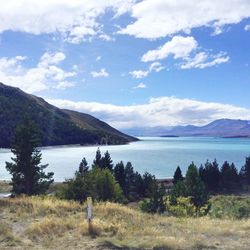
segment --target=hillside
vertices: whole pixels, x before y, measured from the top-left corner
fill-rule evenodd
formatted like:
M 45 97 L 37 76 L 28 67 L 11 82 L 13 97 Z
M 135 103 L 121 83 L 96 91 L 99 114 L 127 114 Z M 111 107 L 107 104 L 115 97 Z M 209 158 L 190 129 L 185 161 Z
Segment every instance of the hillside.
M 250 137 L 250 121 L 245 120 L 223 119 L 219 119 L 221 120 L 216 120 L 204 126 L 199 126 L 189 125 L 185 126 L 165 127 L 153 127 L 131 128 L 123 131 L 132 135 L 141 136 L 167 136 L 165 137 L 173 136 L 201 136 L 224 137 Z
M 85 212 L 86 206 L 72 201 L 58 200 L 51 197 L 23 197 L 12 199 L 0 199 L 0 249 L 87 249 L 92 250 L 97 249 L 101 250 L 116 249 L 163 249 L 182 250 L 205 249 L 222 249 L 227 250 L 239 249 L 244 250 L 249 249 L 250 240 L 249 235 L 250 219 L 241 220 L 231 219 L 212 219 L 208 217 L 198 217 L 180 218 L 163 215 L 154 215 L 143 213 L 137 210 L 123 205 L 112 203 L 94 203 L 93 235 L 89 236 Z
M 13 136 L 16 126 L 22 119 L 22 118 L 26 112 L 38 126 L 40 128 L 42 136 L 42 146 L 74 144 L 124 144 L 138 139 L 127 135 L 113 128 L 107 124 L 89 115 L 67 110 L 63 110 L 51 105 L 39 97 L 28 94 L 17 88 L 10 87 L 0 83 L 0 147 L 10 147 Z

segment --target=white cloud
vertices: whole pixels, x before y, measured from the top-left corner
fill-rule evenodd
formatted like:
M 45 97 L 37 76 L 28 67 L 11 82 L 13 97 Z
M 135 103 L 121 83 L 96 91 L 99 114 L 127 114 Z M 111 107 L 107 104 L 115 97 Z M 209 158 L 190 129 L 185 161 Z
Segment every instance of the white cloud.
M 249 24 L 245 26 L 244 29 L 246 31 L 250 31 L 250 24 Z
M 133 89 L 143 89 L 148 87 L 143 83 L 139 83 L 139 84 L 133 87 Z
M 76 76 L 76 72 L 68 72 L 64 70 L 57 65 L 67 57 L 61 52 L 53 53 L 45 52 L 41 57 L 39 61 L 35 67 L 31 68 L 26 68 L 23 64 L 27 58 L 22 56 L 18 56 L 10 58 L 4 57 L 0 58 L 0 78 L 3 83 L 13 86 L 21 88 L 25 91 L 32 93 L 41 91 L 49 88 L 53 88 L 64 89 L 68 87 L 72 87 L 74 84 L 66 79 Z
M 148 67 L 150 68 L 146 71 L 140 70 L 135 70 L 128 73 L 134 78 L 138 79 L 146 77 L 151 73 L 154 72 L 159 72 L 165 68 L 166 67 L 162 66 L 160 62 L 154 62 Z
M 198 44 L 196 40 L 192 37 L 190 36 L 186 37 L 180 36 L 174 36 L 171 41 L 166 42 L 163 46 L 156 48 L 158 49 L 148 51 L 147 53 L 142 56 L 141 60 L 144 62 L 154 61 L 159 60 L 166 58 L 171 55 L 176 59 L 180 58 L 184 58 L 188 56 L 191 52 L 197 48 Z
M 149 72 L 147 71 L 137 70 L 135 70 L 128 73 L 131 75 L 133 76 L 131 77 L 138 79 L 143 78 L 148 76 Z
M 79 43 L 90 37 L 100 36 L 101 39 L 107 39 L 109 37 L 102 32 L 103 26 L 96 20 L 99 18 L 107 11 L 112 11 L 115 16 L 119 16 L 129 11 L 133 4 L 134 0 L 111 0 L 107 1 L 99 0 L 94 1 L 92 0 L 44 0 L 40 1 L 28 0 L 8 0 L 1 5 L 0 12 L 0 33 L 8 30 L 29 33 L 37 35 L 54 33 L 61 34 L 65 40 L 74 43 Z
M 89 73 L 93 76 L 92 77 L 96 78 L 103 77 L 108 77 L 109 75 L 109 73 L 105 70 L 107 69 L 103 68 L 99 71 L 93 71 Z
M 132 8 L 131 16 L 136 20 L 122 29 L 118 33 L 131 35 L 139 38 L 154 39 L 168 36 L 182 31 L 189 33 L 194 28 L 208 26 L 215 29 L 215 33 L 219 34 L 222 30 L 223 26 L 229 24 L 235 24 L 246 18 L 250 17 L 250 0 L 221 0 L 217 1 L 207 0 L 180 0 L 176 1 L 172 0 L 146 0 L 137 2 Z
M 101 39 L 105 41 L 114 41 L 114 37 L 113 39 L 112 37 L 108 35 L 103 33 L 104 34 L 100 34 L 99 37 Z
M 102 57 L 101 56 L 97 56 L 96 59 L 96 61 L 100 61 Z
M 211 67 L 219 64 L 229 62 L 229 56 L 227 56 L 225 52 L 221 52 L 215 55 L 202 51 L 200 52 L 201 48 L 199 48 L 198 42 L 194 38 L 190 36 L 186 37 L 178 36 L 174 36 L 171 40 L 167 42 L 163 45 L 154 50 L 149 51 L 142 56 L 141 61 L 146 62 L 160 60 L 167 58 L 172 55 L 174 59 L 182 59 L 181 68 L 182 69 L 198 68 L 202 69 L 207 67 Z M 159 64 L 159 62 L 153 62 L 150 67 L 150 71 L 154 70 L 157 72 L 163 69 Z
M 162 66 L 160 62 L 154 62 L 150 65 L 149 70 L 150 72 L 155 71 L 155 72 L 159 72 L 165 68 L 166 67 Z
M 189 99 L 181 99 L 174 97 L 160 97 L 156 98 L 151 98 L 147 103 L 139 105 L 122 106 L 93 102 L 77 102 L 66 100 L 47 100 L 52 104 L 62 108 L 65 108 L 91 114 L 107 122 L 118 129 L 144 126 L 146 127 L 184 125 L 190 124 L 199 125 L 203 125 L 214 120 L 223 118 L 240 119 L 245 119 L 250 120 L 250 109 L 240 107 L 227 104 L 209 102 L 205 102 Z
M 207 53 L 203 52 L 199 52 L 201 53 L 197 53 L 193 58 L 187 58 L 186 61 L 181 66 L 182 70 L 183 69 L 200 68 L 201 69 L 214 66 L 219 64 L 228 62 L 230 58 L 228 58 L 230 57 L 224 54 L 226 53 L 218 53 L 220 54 L 213 56 L 209 56 Z
M 57 89 L 64 90 L 71 87 L 73 87 L 76 85 L 74 83 L 66 81 L 61 81 L 63 82 L 60 82 L 53 88 Z

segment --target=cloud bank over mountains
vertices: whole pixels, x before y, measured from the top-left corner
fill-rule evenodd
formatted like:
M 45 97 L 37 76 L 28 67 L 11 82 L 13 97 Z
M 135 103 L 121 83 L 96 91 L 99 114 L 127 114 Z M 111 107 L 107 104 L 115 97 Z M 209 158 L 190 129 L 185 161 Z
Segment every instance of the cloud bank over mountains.
M 179 125 L 186 125 L 190 124 L 197 125 L 203 125 L 215 120 L 225 118 L 250 120 L 250 109 L 238 107 L 233 105 L 209 102 L 205 102 L 189 99 L 182 99 L 174 97 L 160 97 L 156 98 L 151 98 L 147 103 L 143 104 L 123 106 L 93 102 L 76 102 L 68 100 L 56 100 L 48 99 L 47 101 L 56 106 L 61 108 L 70 109 L 91 114 L 119 129 L 138 127 L 172 126 Z

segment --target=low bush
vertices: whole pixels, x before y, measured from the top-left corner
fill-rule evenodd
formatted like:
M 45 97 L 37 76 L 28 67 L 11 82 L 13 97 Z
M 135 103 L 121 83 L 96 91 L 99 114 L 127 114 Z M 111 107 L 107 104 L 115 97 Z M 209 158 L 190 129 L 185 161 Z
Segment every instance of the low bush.
M 210 199 L 210 201 L 211 207 L 209 211 L 209 216 L 213 218 L 234 219 L 239 219 L 250 218 L 250 199 L 249 197 L 229 196 L 216 196 Z

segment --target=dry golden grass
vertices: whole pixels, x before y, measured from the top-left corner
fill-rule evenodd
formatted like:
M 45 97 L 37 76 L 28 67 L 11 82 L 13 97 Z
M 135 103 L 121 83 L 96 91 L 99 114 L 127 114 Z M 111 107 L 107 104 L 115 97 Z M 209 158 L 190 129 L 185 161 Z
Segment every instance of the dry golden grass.
M 124 249 L 130 248 L 137 249 L 249 249 L 250 243 L 250 220 L 225 220 L 211 219 L 207 217 L 199 218 L 179 218 L 145 214 L 133 209 L 122 205 L 111 203 L 100 203 L 94 204 L 93 234 L 89 236 L 88 227 L 85 217 L 84 204 L 82 206 L 75 202 L 58 200 L 54 198 L 42 197 L 22 197 L 14 199 L 0 199 L 0 218 L 3 223 L 5 229 L 0 232 L 0 249 L 12 249 L 11 243 L 16 249 L 113 249 L 117 248 Z M 8 241 L 5 240 L 10 237 Z
M 11 191 L 11 186 L 9 185 L 9 181 L 0 181 L 0 193 L 7 193 Z

